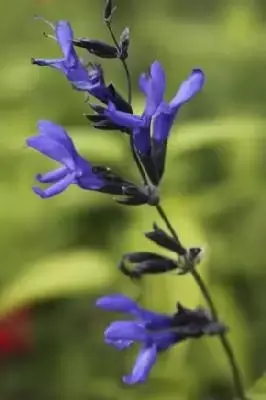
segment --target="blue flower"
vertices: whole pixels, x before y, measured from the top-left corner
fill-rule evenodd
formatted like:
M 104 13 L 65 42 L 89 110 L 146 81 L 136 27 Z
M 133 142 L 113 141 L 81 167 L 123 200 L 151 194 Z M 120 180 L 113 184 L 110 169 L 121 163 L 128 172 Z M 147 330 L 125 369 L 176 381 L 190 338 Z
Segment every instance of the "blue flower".
M 104 187 L 105 183 L 104 180 L 100 179 L 93 171 L 92 165 L 78 154 L 71 139 L 61 126 L 49 121 L 41 120 L 37 123 L 39 134 L 28 138 L 26 142 L 28 146 L 38 151 L 52 159 L 62 164 L 62 167 L 45 174 L 38 174 L 36 178 L 38 182 L 52 184 L 51 186 L 44 190 L 38 187 L 33 187 L 34 192 L 38 195 L 43 198 L 51 197 L 62 192 L 71 184 L 76 184 L 81 188 L 87 190 L 99 190 Z
M 131 315 L 136 318 L 131 321 L 118 321 L 111 323 L 105 332 L 105 342 L 116 347 L 117 349 L 121 350 L 131 346 L 134 342 L 138 342 L 142 345 L 131 374 L 123 377 L 123 382 L 130 385 L 140 383 L 146 381 L 149 376 L 151 370 L 156 361 L 158 353 L 163 352 L 181 340 L 182 336 L 174 332 L 164 330 L 171 328 L 173 322 L 173 316 L 157 313 L 141 308 L 136 302 L 129 298 L 119 294 L 99 298 L 96 305 L 101 308 L 109 311 L 124 312 Z
M 215 320 L 208 311 L 200 307 L 193 310 L 186 308 L 179 303 L 174 314 L 170 315 L 158 313 L 148 310 L 142 308 L 133 300 L 121 294 L 112 294 L 98 299 L 96 303 L 97 307 L 110 311 L 127 313 L 134 318 L 130 320 L 116 321 L 110 324 L 105 331 L 104 337 L 106 343 L 115 347 L 120 350 L 130 347 L 135 342 L 139 342 L 141 347 L 132 371 L 130 374 L 123 377 L 123 382 L 130 385 L 145 382 L 148 378 L 151 370 L 156 361 L 159 354 L 167 350 L 176 344 L 188 338 L 199 338 L 204 335 L 215 335 L 225 333 L 227 329 L 226 326 Z
M 182 83 L 173 99 L 168 104 L 164 100 L 164 96 L 166 85 L 166 79 L 164 70 L 161 64 L 156 60 L 151 66 L 149 75 L 145 74 L 140 75 L 139 85 L 146 98 L 146 103 L 144 111 L 141 116 L 121 112 L 110 102 L 107 109 L 103 110 L 105 116 L 118 125 L 131 129 L 134 137 L 135 146 L 140 154 L 149 155 L 151 150 L 151 141 L 153 140 L 161 145 L 167 140 L 171 128 L 178 112 L 182 105 L 186 103 L 200 91 L 204 83 L 205 78 L 202 70 L 194 68 L 188 78 Z
M 90 69 L 88 70 L 78 57 L 73 44 L 74 36 L 73 31 L 69 22 L 62 20 L 57 22 L 55 26 L 46 21 L 49 25 L 53 27 L 55 34 L 55 38 L 60 47 L 64 57 L 57 59 L 42 59 L 32 58 L 32 63 L 41 66 L 49 66 L 62 72 L 73 86 L 77 90 L 89 92 L 92 95 L 102 101 L 107 102 L 108 96 L 108 90 L 105 86 L 102 69 L 99 65 L 90 64 Z

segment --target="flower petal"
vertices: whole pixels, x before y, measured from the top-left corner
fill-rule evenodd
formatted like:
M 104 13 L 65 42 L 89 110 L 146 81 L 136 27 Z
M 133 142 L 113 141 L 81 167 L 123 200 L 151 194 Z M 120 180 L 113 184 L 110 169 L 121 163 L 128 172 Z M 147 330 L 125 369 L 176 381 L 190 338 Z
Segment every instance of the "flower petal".
M 76 154 L 76 150 L 72 140 L 62 126 L 52 122 L 48 120 L 39 120 L 37 124 L 37 126 L 38 130 L 41 135 L 48 136 L 55 140 L 59 142 L 65 147 L 66 147 L 69 152 L 69 153 L 77 155 Z
M 170 107 L 176 110 L 174 111 L 177 111 L 180 106 L 187 102 L 195 95 L 200 91 L 204 84 L 205 80 L 205 76 L 202 70 L 198 69 L 193 69 L 190 75 L 180 86 L 178 91 L 175 96 L 170 103 Z
M 134 144 L 136 148 L 141 154 L 145 154 L 148 155 L 150 151 L 151 144 L 150 143 L 150 127 L 146 128 L 137 128 L 133 130 L 133 132 Z
M 110 340 L 106 339 L 105 342 L 106 344 L 114 346 L 116 349 L 120 350 L 124 350 L 126 348 L 130 347 L 135 342 L 131 340 Z
M 76 184 L 81 188 L 85 190 L 99 190 L 104 187 L 105 184 L 103 180 L 92 174 L 90 174 L 84 170 L 83 172 L 82 170 L 82 176 L 77 178 L 76 180 Z
M 159 113 L 159 114 L 155 116 L 152 122 L 152 138 L 157 141 L 157 142 L 162 143 L 168 138 L 171 128 L 174 122 L 175 114 L 175 113 L 171 114 Z
M 64 146 L 53 139 L 42 135 L 37 135 L 39 136 L 34 136 L 27 139 L 26 142 L 28 146 L 33 148 L 38 151 L 52 159 L 61 163 L 68 167 L 71 171 L 75 171 L 75 163 L 72 156 L 69 152 Z
M 139 308 L 138 304 L 133 300 L 128 297 L 121 294 L 112 294 L 114 295 L 105 296 L 98 299 L 96 303 L 96 306 L 105 310 L 109 311 L 130 313 L 133 310 L 135 310 Z
M 105 340 L 117 341 L 122 340 L 126 340 L 139 341 L 143 342 L 147 340 L 147 335 L 144 328 L 142 324 L 132 321 L 117 321 L 112 323 L 111 323 L 107 329 L 105 331 Z
M 163 102 L 164 95 L 166 84 L 166 79 L 164 70 L 161 64 L 156 60 L 152 65 L 150 69 L 150 78 L 148 87 L 145 114 L 150 119 L 156 111 L 157 107 Z
M 42 198 L 48 198 L 58 194 L 64 191 L 71 184 L 75 182 L 75 174 L 71 173 L 73 174 L 69 174 L 64 178 L 53 185 L 44 190 L 41 190 L 43 189 L 37 187 L 33 187 L 33 191 Z
M 143 73 L 140 75 L 139 82 L 139 86 L 141 91 L 147 96 L 148 94 L 149 78 L 149 76 L 147 74 Z
M 111 103 L 108 103 L 108 108 L 104 109 L 104 115 L 110 119 L 110 120 L 118 125 L 129 128 L 133 128 L 142 127 L 145 125 L 145 121 L 139 116 L 134 115 L 116 110 L 115 106 Z
M 52 183 L 56 182 L 61 179 L 65 177 L 68 172 L 67 168 L 65 166 L 63 167 L 56 169 L 58 170 L 51 171 L 45 174 L 39 174 L 36 176 L 36 180 L 41 183 Z
M 152 339 L 156 345 L 157 351 L 160 352 L 168 350 L 169 348 L 177 343 L 183 339 L 176 333 L 172 331 L 173 332 L 168 331 L 170 332 L 159 332 L 151 333 L 151 335 Z
M 94 86 L 96 86 L 97 89 L 99 85 L 94 85 L 92 83 L 90 80 L 88 72 L 84 65 L 79 60 L 77 64 L 76 64 L 75 68 L 69 68 L 66 73 L 66 76 L 70 83 L 78 90 L 83 91 L 87 91 L 93 94 L 92 91 L 94 90 Z
M 65 62 L 65 60 L 61 58 L 59 59 L 44 59 L 32 58 L 31 60 L 32 64 L 40 66 L 49 66 L 53 68 L 57 69 L 63 72 L 64 73 L 66 73 Z
M 153 366 L 156 361 L 157 356 L 157 352 L 156 347 L 154 344 L 151 346 L 142 348 L 140 351 L 131 374 L 123 377 L 123 382 L 126 384 L 131 385 L 144 382 L 146 381 Z
M 77 58 L 72 41 L 73 41 L 74 37 L 73 31 L 69 22 L 67 21 L 61 20 L 56 23 L 55 30 L 56 39 L 61 49 L 65 59 L 70 66 L 74 64 L 76 62 Z

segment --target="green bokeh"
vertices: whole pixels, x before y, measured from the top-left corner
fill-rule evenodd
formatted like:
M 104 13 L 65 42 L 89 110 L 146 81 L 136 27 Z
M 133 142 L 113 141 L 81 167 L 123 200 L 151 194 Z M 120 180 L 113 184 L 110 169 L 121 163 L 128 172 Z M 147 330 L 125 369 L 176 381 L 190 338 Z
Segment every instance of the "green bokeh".
M 120 353 L 103 344 L 103 329 L 113 317 L 94 308 L 95 298 L 106 293 L 121 292 L 140 298 L 145 306 L 170 313 L 178 300 L 191 307 L 204 303 L 198 290 L 190 277 L 177 278 L 173 275 L 145 279 L 139 288 L 119 275 L 116 266 L 122 252 L 157 249 L 142 237 L 157 217 L 153 208 L 125 209 L 103 195 L 83 192 L 74 187 L 58 197 L 44 201 L 34 196 L 31 190 L 35 174 L 50 168 L 52 162 L 25 148 L 25 138 L 35 133 L 37 119 L 50 119 L 65 126 L 73 137 L 79 150 L 92 161 L 109 165 L 133 179 L 139 179 L 131 158 L 126 139 L 117 133 L 103 133 L 91 130 L 82 114 L 88 110 L 83 94 L 73 91 L 62 75 L 52 69 L 30 66 L 30 56 L 51 58 L 58 55 L 58 49 L 53 40 L 42 38 L 42 32 L 50 29 L 41 21 L 33 21 L 33 14 L 44 15 L 48 20 L 70 19 L 77 35 L 110 40 L 102 20 L 102 0 L 25 0 L 0 3 L 0 43 L 1 47 L 0 100 L 0 217 L 1 227 L 0 310 L 3 314 L 12 308 L 31 304 L 34 309 L 34 349 L 27 355 L 0 360 L 0 400 L 94 400 L 133 399 L 228 400 L 232 392 L 231 377 L 225 357 L 217 339 L 205 339 L 181 344 L 172 351 L 161 356 L 148 383 L 142 387 L 126 388 L 121 384 L 121 375 L 130 369 L 137 350 Z M 131 44 L 129 62 L 134 88 L 134 105 L 138 111 L 143 108 L 143 99 L 137 90 L 138 77 L 154 59 L 160 59 L 167 72 L 167 99 L 173 96 L 179 84 L 194 67 L 200 66 L 206 71 L 207 81 L 203 92 L 181 111 L 170 140 L 166 174 L 161 191 L 164 206 L 186 244 L 206 246 L 206 259 L 200 267 L 224 321 L 231 327 L 230 337 L 241 365 L 247 386 L 265 370 L 266 305 L 265 301 L 266 173 L 266 75 L 266 3 L 261 0 L 117 0 L 118 9 L 113 26 L 118 34 L 129 24 L 131 32 Z M 120 62 L 111 60 L 103 63 L 107 80 L 112 80 L 121 91 L 125 91 L 125 80 Z M 81 53 L 86 61 L 91 58 L 86 54 Z

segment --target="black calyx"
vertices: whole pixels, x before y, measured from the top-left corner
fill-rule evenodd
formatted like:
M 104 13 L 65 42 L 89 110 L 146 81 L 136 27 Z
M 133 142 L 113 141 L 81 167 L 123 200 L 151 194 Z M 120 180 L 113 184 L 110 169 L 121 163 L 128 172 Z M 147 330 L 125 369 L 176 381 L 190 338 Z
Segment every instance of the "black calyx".
M 145 233 L 145 235 L 148 239 L 152 241 L 158 245 L 179 255 L 184 256 L 187 252 L 187 250 L 179 243 L 177 243 L 175 239 L 169 235 L 163 230 L 157 226 L 158 225 L 154 223 L 153 227 L 153 231 Z
M 96 56 L 101 58 L 105 58 L 109 59 L 116 58 L 119 56 L 118 52 L 115 46 L 113 46 L 99 40 L 84 38 L 81 38 L 73 40 L 73 44 L 77 47 L 83 48 L 87 50 L 90 53 Z
M 140 279 L 143 275 L 150 274 L 159 274 L 168 272 L 176 269 L 176 262 L 173 260 L 155 253 L 147 252 L 135 252 L 125 254 L 119 264 L 119 268 L 124 274 L 132 279 Z

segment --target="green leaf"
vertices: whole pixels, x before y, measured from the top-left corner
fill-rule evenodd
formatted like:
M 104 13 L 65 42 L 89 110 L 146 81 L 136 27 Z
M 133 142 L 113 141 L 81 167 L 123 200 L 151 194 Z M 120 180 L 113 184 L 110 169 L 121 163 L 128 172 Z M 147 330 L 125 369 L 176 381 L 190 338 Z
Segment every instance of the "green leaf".
M 5 288 L 0 297 L 0 313 L 4 313 L 13 308 L 21 306 L 28 303 L 33 303 L 37 301 L 71 295 L 94 290 L 108 283 L 112 276 L 112 269 L 107 259 L 101 254 L 85 251 L 77 251 L 70 253 L 66 253 L 48 258 L 28 267 L 15 281 Z
M 266 399 L 266 373 L 264 373 L 264 374 L 255 384 L 251 390 L 248 394 L 248 398 L 251 400 L 262 400 Z

